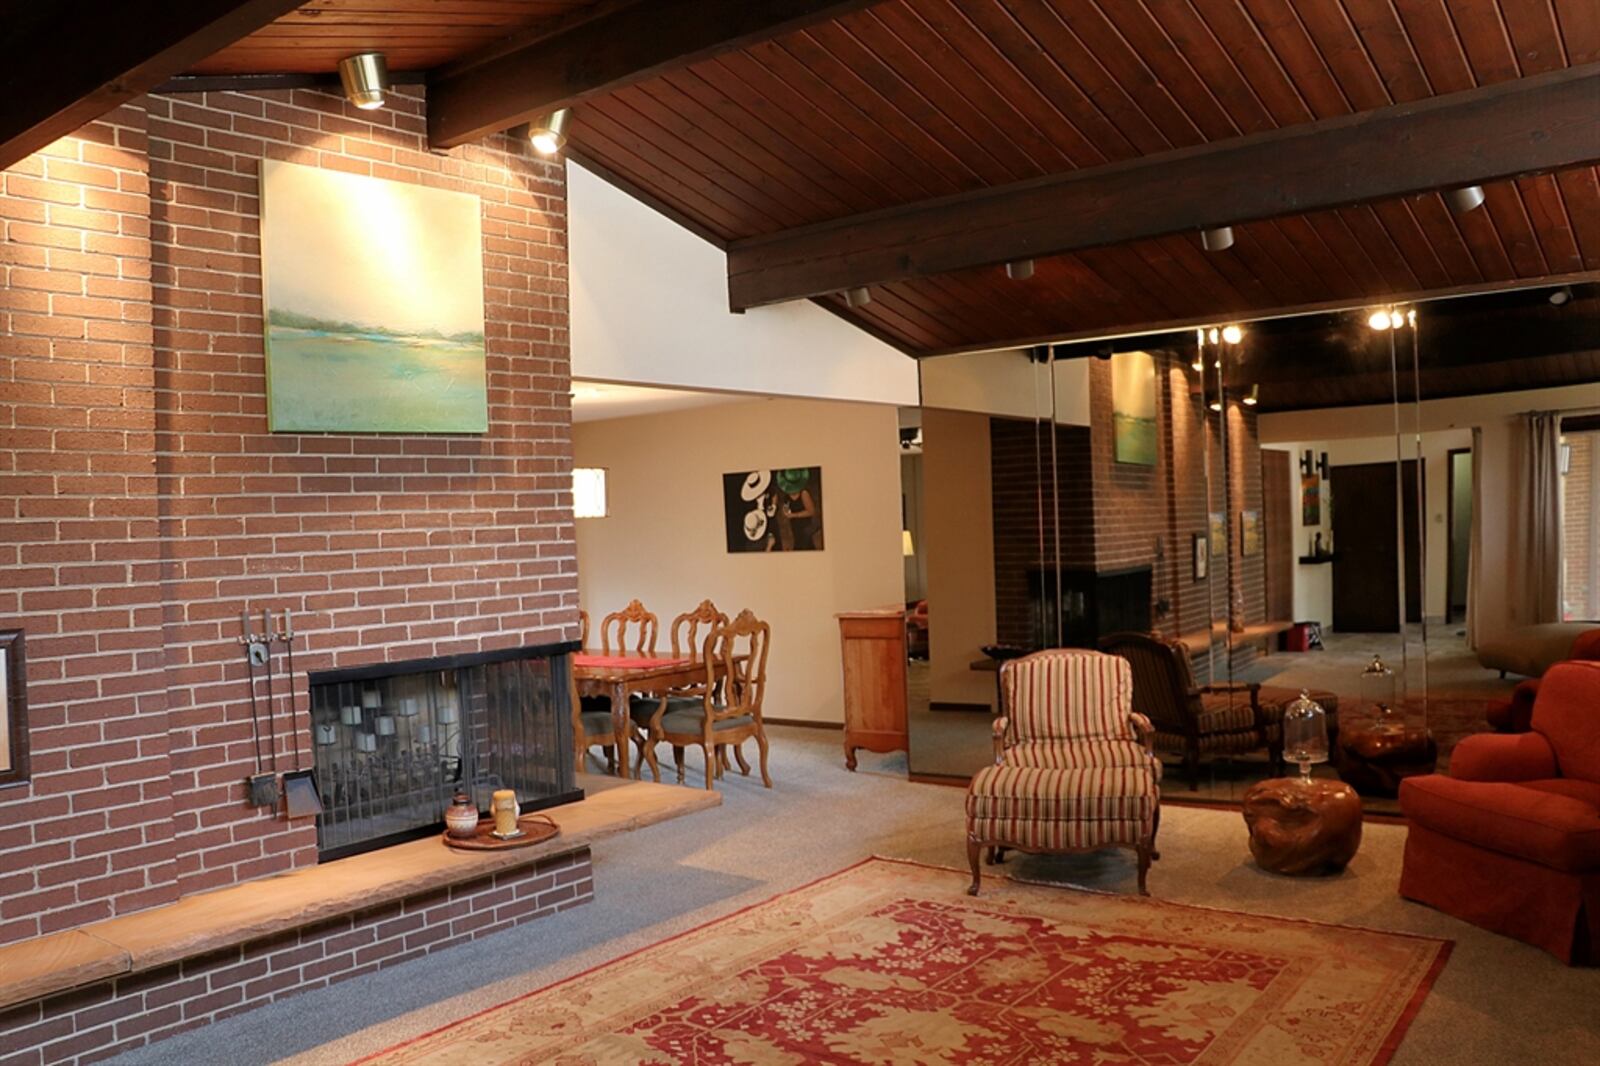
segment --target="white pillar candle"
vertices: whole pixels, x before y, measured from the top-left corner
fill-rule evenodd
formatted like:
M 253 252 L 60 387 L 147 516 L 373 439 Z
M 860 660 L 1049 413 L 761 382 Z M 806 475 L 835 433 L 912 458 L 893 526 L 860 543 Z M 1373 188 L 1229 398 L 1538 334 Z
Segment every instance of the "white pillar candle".
M 378 709 L 381 705 L 381 700 L 379 692 L 375 690 L 369 689 L 363 691 L 361 697 L 361 704 L 363 708 L 370 709 Z
M 376 737 L 370 733 L 362 732 L 357 735 L 357 747 L 361 752 L 371 753 L 376 751 L 377 744 Z
M 337 728 L 331 724 L 319 724 L 316 728 L 316 740 L 319 746 L 330 746 L 337 742 Z
M 414 717 L 418 714 L 419 708 L 419 701 L 414 697 L 404 697 L 399 701 L 398 714 L 403 717 Z
M 431 726 L 427 725 L 421 725 L 415 730 L 415 734 L 417 742 L 422 745 L 428 745 L 432 743 L 433 739 L 433 730 Z
M 391 736 L 395 735 L 396 729 L 394 718 L 386 715 L 376 717 L 376 731 L 379 736 Z
M 344 705 L 341 710 L 341 720 L 343 724 L 350 726 L 360 725 L 362 719 L 362 711 L 361 707 L 354 705 Z

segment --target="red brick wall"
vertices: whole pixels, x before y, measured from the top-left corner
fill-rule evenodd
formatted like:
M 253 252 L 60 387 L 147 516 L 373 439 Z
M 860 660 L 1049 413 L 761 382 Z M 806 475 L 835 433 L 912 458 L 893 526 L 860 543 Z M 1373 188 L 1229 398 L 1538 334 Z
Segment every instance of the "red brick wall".
M 308 645 L 295 664 L 303 670 L 575 637 L 576 580 L 567 474 L 571 464 L 563 174 L 504 138 L 440 155 L 426 150 L 421 97 L 399 94 L 384 111 L 359 112 L 334 95 L 299 91 L 150 98 L 16 166 L 4 176 L 1 313 L 12 339 L 0 356 L 0 625 L 28 631 L 34 781 L 0 794 L 0 942 L 16 940 L 314 861 L 314 829 L 244 805 L 243 780 L 252 769 L 245 668 L 235 640 L 241 606 L 293 608 Z M 263 156 L 469 192 L 482 198 L 490 429 L 484 436 L 290 435 L 266 432 L 258 231 L 257 163 Z M 278 721 L 280 767 L 294 760 L 286 710 Z
M 7 1066 L 43 1066 L 94 1062 L 296 994 L 385 968 L 589 902 L 593 896 L 591 860 L 587 848 L 539 861 L 533 865 L 401 900 L 226 950 L 0 1010 L 0 1050 Z

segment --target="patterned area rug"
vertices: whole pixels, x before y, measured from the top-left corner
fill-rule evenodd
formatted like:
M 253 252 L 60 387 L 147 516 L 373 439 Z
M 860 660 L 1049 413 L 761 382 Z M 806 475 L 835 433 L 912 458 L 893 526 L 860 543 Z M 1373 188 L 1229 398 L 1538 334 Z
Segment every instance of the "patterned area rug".
M 965 872 L 875 858 L 802 888 L 365 1059 L 385 1064 L 669 1064 L 946 1063 L 1241 1064 L 1367 1064 L 1387 1061 L 1450 951 L 1448 941 L 1241 914 L 985 877 L 982 896 L 967 897 Z

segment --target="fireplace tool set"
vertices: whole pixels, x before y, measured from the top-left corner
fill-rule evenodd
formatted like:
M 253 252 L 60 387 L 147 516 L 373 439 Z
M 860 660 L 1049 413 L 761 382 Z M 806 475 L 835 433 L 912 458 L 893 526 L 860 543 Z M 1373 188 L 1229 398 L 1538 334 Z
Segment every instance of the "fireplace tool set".
M 281 628 L 275 629 L 270 609 L 261 610 L 262 633 L 252 633 L 248 607 L 241 614 L 241 634 L 238 639 L 246 654 L 255 772 L 246 779 L 248 802 L 255 807 L 277 807 L 280 795 L 280 779 L 288 817 L 295 818 L 321 815 L 323 808 L 313 769 L 303 769 L 297 728 L 298 717 L 294 663 L 294 634 L 290 611 L 282 611 Z M 290 740 L 293 751 L 293 769 L 279 775 L 277 733 L 277 699 L 275 689 L 274 648 L 278 643 L 283 646 L 287 669 L 286 693 L 290 706 Z M 262 755 L 262 716 L 257 699 L 257 666 L 264 669 L 266 688 L 266 723 L 267 756 Z

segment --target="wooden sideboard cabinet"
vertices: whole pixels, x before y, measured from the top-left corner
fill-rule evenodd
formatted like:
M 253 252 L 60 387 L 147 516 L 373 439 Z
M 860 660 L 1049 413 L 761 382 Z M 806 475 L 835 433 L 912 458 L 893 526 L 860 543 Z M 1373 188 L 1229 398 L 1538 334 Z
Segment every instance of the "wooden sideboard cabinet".
M 860 748 L 879 753 L 908 750 L 907 709 L 907 650 L 904 611 L 899 607 L 840 613 L 837 617 L 840 625 L 843 670 L 845 762 L 851 772 L 857 768 L 856 751 Z

